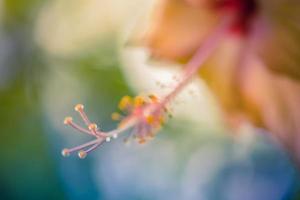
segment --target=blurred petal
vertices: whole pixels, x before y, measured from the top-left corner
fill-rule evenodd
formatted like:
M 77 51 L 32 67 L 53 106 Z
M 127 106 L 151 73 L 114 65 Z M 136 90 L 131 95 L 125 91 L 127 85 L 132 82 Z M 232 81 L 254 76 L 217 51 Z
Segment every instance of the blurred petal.
M 257 46 L 257 50 L 267 67 L 271 69 L 275 72 L 283 74 L 288 75 L 288 77 L 293 78 L 300 80 L 300 22 L 300 17 L 299 13 L 300 7 L 300 1 L 294 0 L 277 0 L 273 1 L 261 1 L 261 14 L 264 20 L 264 32 L 266 33 L 260 35 L 259 41 Z
M 260 0 L 258 4 L 258 11 L 248 33 L 237 38 L 235 34 L 224 35 L 225 41 L 201 69 L 200 73 L 217 97 L 229 122 L 233 125 L 239 125 L 243 121 L 248 120 L 257 126 L 265 128 L 272 133 L 279 142 L 292 154 L 295 159 L 300 161 L 300 151 L 299 147 L 300 137 L 300 86 L 299 82 L 300 76 L 300 34 L 299 14 L 300 2 L 295 0 L 283 1 L 285 0 L 266 1 Z M 220 16 L 217 12 L 196 1 L 180 1 L 164 0 L 156 17 L 148 39 L 149 45 L 153 54 L 166 58 L 178 60 L 193 53 L 199 47 L 210 30 L 214 27 Z M 233 1 L 230 3 L 245 6 L 252 2 Z M 245 9 L 237 12 L 248 11 L 246 7 L 236 7 Z
M 244 78 L 241 87 L 244 103 L 244 105 L 251 105 L 252 107 L 248 106 L 248 110 L 253 109 L 257 111 L 259 115 L 258 115 L 264 127 L 271 131 L 277 140 L 278 140 L 291 151 L 298 155 L 298 159 L 300 159 L 299 147 L 300 137 L 300 128 L 299 124 L 300 116 L 300 109 L 299 105 L 300 99 L 300 87 L 299 82 L 289 78 L 275 74 L 266 69 L 265 66 L 253 59 L 251 61 L 244 71 Z
M 154 56 L 170 58 L 180 58 L 191 55 L 200 45 L 206 36 L 216 24 L 218 18 L 217 14 L 212 12 L 208 7 L 203 8 L 198 6 L 194 6 L 183 0 L 161 0 L 157 6 L 154 15 L 153 13 L 154 18 L 149 26 L 145 39 L 147 44 L 151 49 Z

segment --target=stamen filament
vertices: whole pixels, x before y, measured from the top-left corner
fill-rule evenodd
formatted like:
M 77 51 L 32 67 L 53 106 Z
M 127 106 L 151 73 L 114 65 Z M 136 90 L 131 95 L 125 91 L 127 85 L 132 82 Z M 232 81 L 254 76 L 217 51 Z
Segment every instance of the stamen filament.
M 94 135 L 94 134 L 90 132 L 90 131 L 83 128 L 77 124 L 73 122 L 71 122 L 67 125 L 69 125 L 80 132 L 85 133 L 90 135 Z
M 88 149 L 84 151 L 87 153 L 88 153 L 92 151 L 102 144 L 104 141 L 103 139 L 101 142 L 95 144 L 91 147 Z
M 69 153 L 73 153 L 72 152 L 80 150 L 93 145 L 98 143 L 102 141 L 103 140 L 102 136 L 101 138 L 98 138 L 91 141 L 75 147 L 68 149 Z
M 89 119 L 83 109 L 85 107 L 81 104 L 79 104 L 75 106 L 75 109 L 80 115 L 86 125 L 89 126 L 91 123 Z

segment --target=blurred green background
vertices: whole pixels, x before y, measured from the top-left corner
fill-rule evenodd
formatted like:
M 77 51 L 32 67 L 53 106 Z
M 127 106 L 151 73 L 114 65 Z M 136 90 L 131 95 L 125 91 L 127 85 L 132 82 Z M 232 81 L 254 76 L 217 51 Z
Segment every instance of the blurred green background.
M 221 125 L 195 124 L 187 119 L 176 118 L 168 124 L 155 140 L 143 146 L 133 144 L 129 147 L 124 146 L 121 139 L 98 149 L 84 160 L 80 160 L 75 156 L 63 159 L 60 154 L 61 149 L 88 141 L 87 137 L 77 134 L 62 125 L 65 116 L 74 115 L 73 106 L 79 102 L 84 103 L 91 118 L 98 121 L 103 129 L 112 129 L 115 125 L 109 118 L 111 112 L 115 111 L 118 101 L 122 96 L 136 94 L 129 87 L 121 69 L 123 63 L 120 53 L 120 45 L 121 25 L 126 15 L 130 20 L 130 4 L 136 6 L 146 1 L 121 2 L 113 1 L 71 1 L 61 0 L 51 1 L 29 0 L 25 1 L 9 0 L 2 0 L 0 4 L 0 158 L 0 199 L 157 199 L 194 199 L 215 200 L 226 199 L 231 200 L 252 199 L 300 199 L 300 181 L 298 172 L 282 149 L 272 142 L 262 130 L 258 135 L 246 127 L 240 139 L 233 139 Z M 89 30 L 97 24 L 91 23 L 99 5 L 99 12 L 104 12 L 108 17 L 101 20 L 108 22 L 101 30 Z M 92 15 L 85 19 L 77 20 L 88 14 Z

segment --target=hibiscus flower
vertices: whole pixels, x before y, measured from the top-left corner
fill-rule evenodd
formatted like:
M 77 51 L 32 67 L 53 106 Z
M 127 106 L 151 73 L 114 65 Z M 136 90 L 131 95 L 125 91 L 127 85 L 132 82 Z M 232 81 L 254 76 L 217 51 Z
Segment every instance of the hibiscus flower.
M 120 121 L 120 126 L 115 130 L 104 132 L 89 120 L 83 109 L 83 105 L 79 104 L 75 108 L 79 113 L 86 124 L 88 129 L 76 125 L 70 117 L 66 118 L 65 123 L 84 133 L 94 136 L 95 140 L 73 148 L 63 150 L 62 154 L 66 156 L 77 150 L 80 158 L 84 158 L 88 153 L 104 142 L 108 142 L 125 131 L 130 130 L 130 137 L 136 138 L 141 144 L 153 137 L 169 117 L 169 107 L 175 97 L 189 82 L 196 74 L 204 79 L 217 98 L 224 112 L 224 116 L 232 127 L 236 127 L 244 121 L 250 121 L 253 125 L 265 129 L 289 151 L 296 163 L 300 160 L 300 99 L 300 68 L 298 64 L 300 57 L 300 38 L 298 34 L 300 27 L 297 11 L 300 7 L 300 2 L 296 0 L 275 0 L 271 1 L 261 0 L 160 0 L 155 8 L 151 22 L 143 38 L 143 44 L 149 48 L 153 57 L 160 59 L 165 59 L 182 63 L 183 71 L 180 77 L 176 77 L 177 83 L 169 94 L 161 97 L 151 94 L 132 97 L 125 96 L 119 103 L 120 113 L 113 113 L 112 118 Z

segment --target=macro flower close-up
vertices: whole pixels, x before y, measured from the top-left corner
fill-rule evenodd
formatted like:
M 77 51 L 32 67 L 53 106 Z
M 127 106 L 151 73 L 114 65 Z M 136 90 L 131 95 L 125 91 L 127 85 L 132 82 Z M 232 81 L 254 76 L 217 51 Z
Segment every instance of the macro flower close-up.
M 22 2 L 14 0 L 0 0 L 0 127 L 2 160 L 0 169 L 0 199 L 72 199 L 136 200 L 140 199 L 163 200 L 300 200 L 300 16 L 300 2 L 296 0 L 137 0 L 126 1 L 106 0 L 61 0 L 47 1 L 31 0 Z

